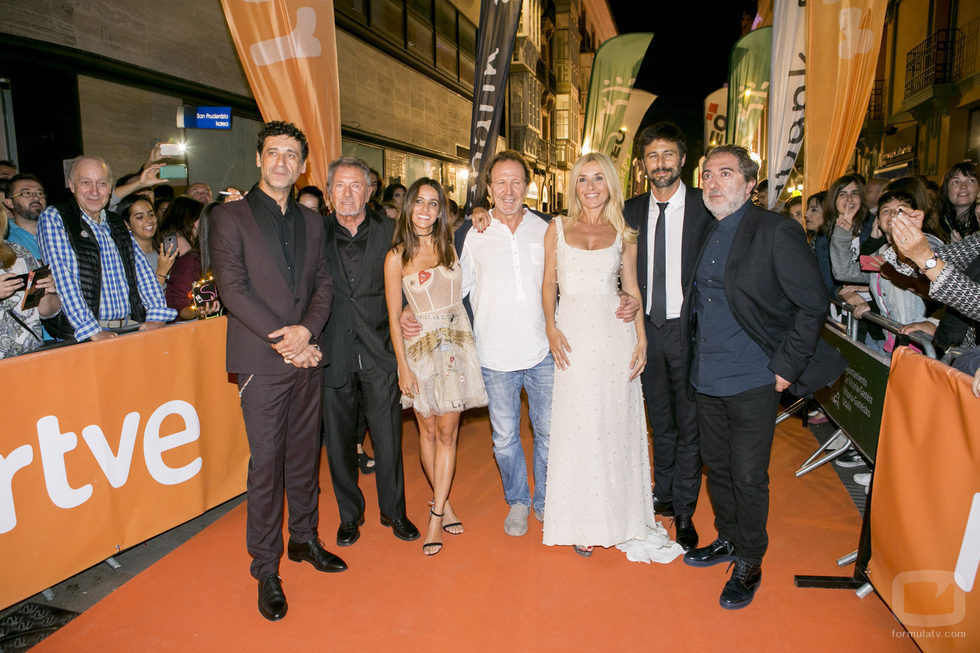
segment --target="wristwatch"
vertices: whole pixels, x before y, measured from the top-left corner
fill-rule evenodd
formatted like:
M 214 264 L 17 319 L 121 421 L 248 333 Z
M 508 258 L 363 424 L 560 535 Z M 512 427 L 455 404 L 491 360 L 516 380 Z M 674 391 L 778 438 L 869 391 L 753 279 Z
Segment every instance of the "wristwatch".
M 932 256 L 924 261 L 923 268 L 924 271 L 933 269 L 938 265 L 939 257 L 934 254 Z

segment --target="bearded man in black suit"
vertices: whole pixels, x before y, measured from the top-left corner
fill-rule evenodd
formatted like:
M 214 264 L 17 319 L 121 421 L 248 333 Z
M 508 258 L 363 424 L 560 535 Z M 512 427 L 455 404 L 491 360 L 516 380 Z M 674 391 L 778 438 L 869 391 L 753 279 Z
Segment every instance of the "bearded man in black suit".
M 688 323 L 681 317 L 684 288 L 688 285 L 704 234 L 713 222 L 702 201 L 700 189 L 687 187 L 679 178 L 686 159 L 686 141 L 680 128 L 667 121 L 644 128 L 636 140 L 651 187 L 650 191 L 626 201 L 624 216 L 629 225 L 638 231 L 637 273 L 645 317 L 648 343 L 647 365 L 641 376 L 648 417 L 653 433 L 653 495 L 655 513 L 675 519 L 675 538 L 686 551 L 698 546 L 698 535 L 692 520 L 701 486 L 702 470 L 695 403 L 689 395 Z

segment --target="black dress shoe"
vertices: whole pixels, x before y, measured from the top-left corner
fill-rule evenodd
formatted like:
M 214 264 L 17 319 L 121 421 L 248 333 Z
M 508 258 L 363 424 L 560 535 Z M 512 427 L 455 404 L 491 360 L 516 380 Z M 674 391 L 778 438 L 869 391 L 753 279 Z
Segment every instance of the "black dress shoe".
M 353 544 L 359 539 L 360 535 L 359 526 L 364 524 L 365 520 L 363 513 L 357 520 L 346 522 L 342 522 L 338 528 L 336 541 L 338 546 L 349 546 Z
M 684 562 L 688 565 L 698 567 L 705 567 L 736 560 L 734 553 L 734 545 L 730 542 L 721 539 L 717 539 L 706 547 L 694 549 L 687 552 L 684 556 Z
M 666 517 L 674 517 L 675 515 L 672 500 L 663 501 L 654 496 L 653 499 L 654 514 Z
M 320 572 L 340 572 L 348 569 L 346 563 L 340 558 L 324 549 L 321 541 L 315 535 L 311 540 L 305 543 L 296 543 L 291 538 L 286 549 L 289 559 L 297 562 L 308 561 Z
M 263 617 L 271 621 L 277 621 L 283 618 L 287 611 L 288 607 L 284 593 L 282 589 L 281 580 L 276 573 L 265 577 L 258 582 L 258 608 Z
M 674 520 L 676 541 L 680 544 L 685 551 L 689 551 L 697 546 L 699 537 L 690 516 L 677 515 Z
M 721 607 L 730 610 L 734 610 L 746 607 L 752 602 L 754 595 L 761 583 L 761 566 L 754 565 L 741 559 L 737 559 L 731 576 L 724 588 L 719 601 Z
M 406 517 L 402 517 L 397 519 L 393 519 L 381 514 L 380 523 L 386 527 L 391 527 L 394 534 L 397 538 L 406 541 L 412 541 L 420 537 L 420 533 L 414 524 Z

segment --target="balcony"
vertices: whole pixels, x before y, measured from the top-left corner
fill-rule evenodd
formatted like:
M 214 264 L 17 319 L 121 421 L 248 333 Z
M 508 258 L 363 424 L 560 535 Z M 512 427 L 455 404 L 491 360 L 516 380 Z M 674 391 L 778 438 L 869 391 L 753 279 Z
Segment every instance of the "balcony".
M 907 53 L 904 98 L 906 103 L 915 96 L 936 86 L 955 83 L 967 79 L 977 71 L 977 42 L 980 29 L 980 17 L 964 25 L 962 29 L 945 29 L 936 31 Z
M 908 52 L 906 59 L 906 69 L 904 98 L 906 101 L 918 93 L 936 85 L 953 82 L 954 56 L 955 45 L 958 29 L 945 29 L 936 31 Z

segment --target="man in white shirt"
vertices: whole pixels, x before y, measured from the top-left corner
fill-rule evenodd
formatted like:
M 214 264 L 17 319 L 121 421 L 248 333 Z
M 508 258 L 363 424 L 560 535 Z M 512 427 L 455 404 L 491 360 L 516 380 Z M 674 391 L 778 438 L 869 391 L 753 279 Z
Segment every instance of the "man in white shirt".
M 455 234 L 463 277 L 463 296 L 468 296 L 473 312 L 474 337 L 489 400 L 489 412 L 493 434 L 493 450 L 501 474 L 506 501 L 511 507 L 504 526 L 506 534 L 516 536 L 525 535 L 531 506 L 539 522 L 543 520 L 554 366 L 546 334 L 541 295 L 544 266 L 544 235 L 547 228 L 546 220 L 523 206 L 530 180 L 530 169 L 518 152 L 504 151 L 496 155 L 488 168 L 488 188 L 494 207 L 490 212 L 490 224 L 481 234 L 467 222 Z M 520 436 L 521 388 L 527 393 L 534 438 L 533 460 L 534 490 L 532 499 Z M 420 328 L 407 308 L 402 314 L 401 323 L 405 336 L 409 337 Z

